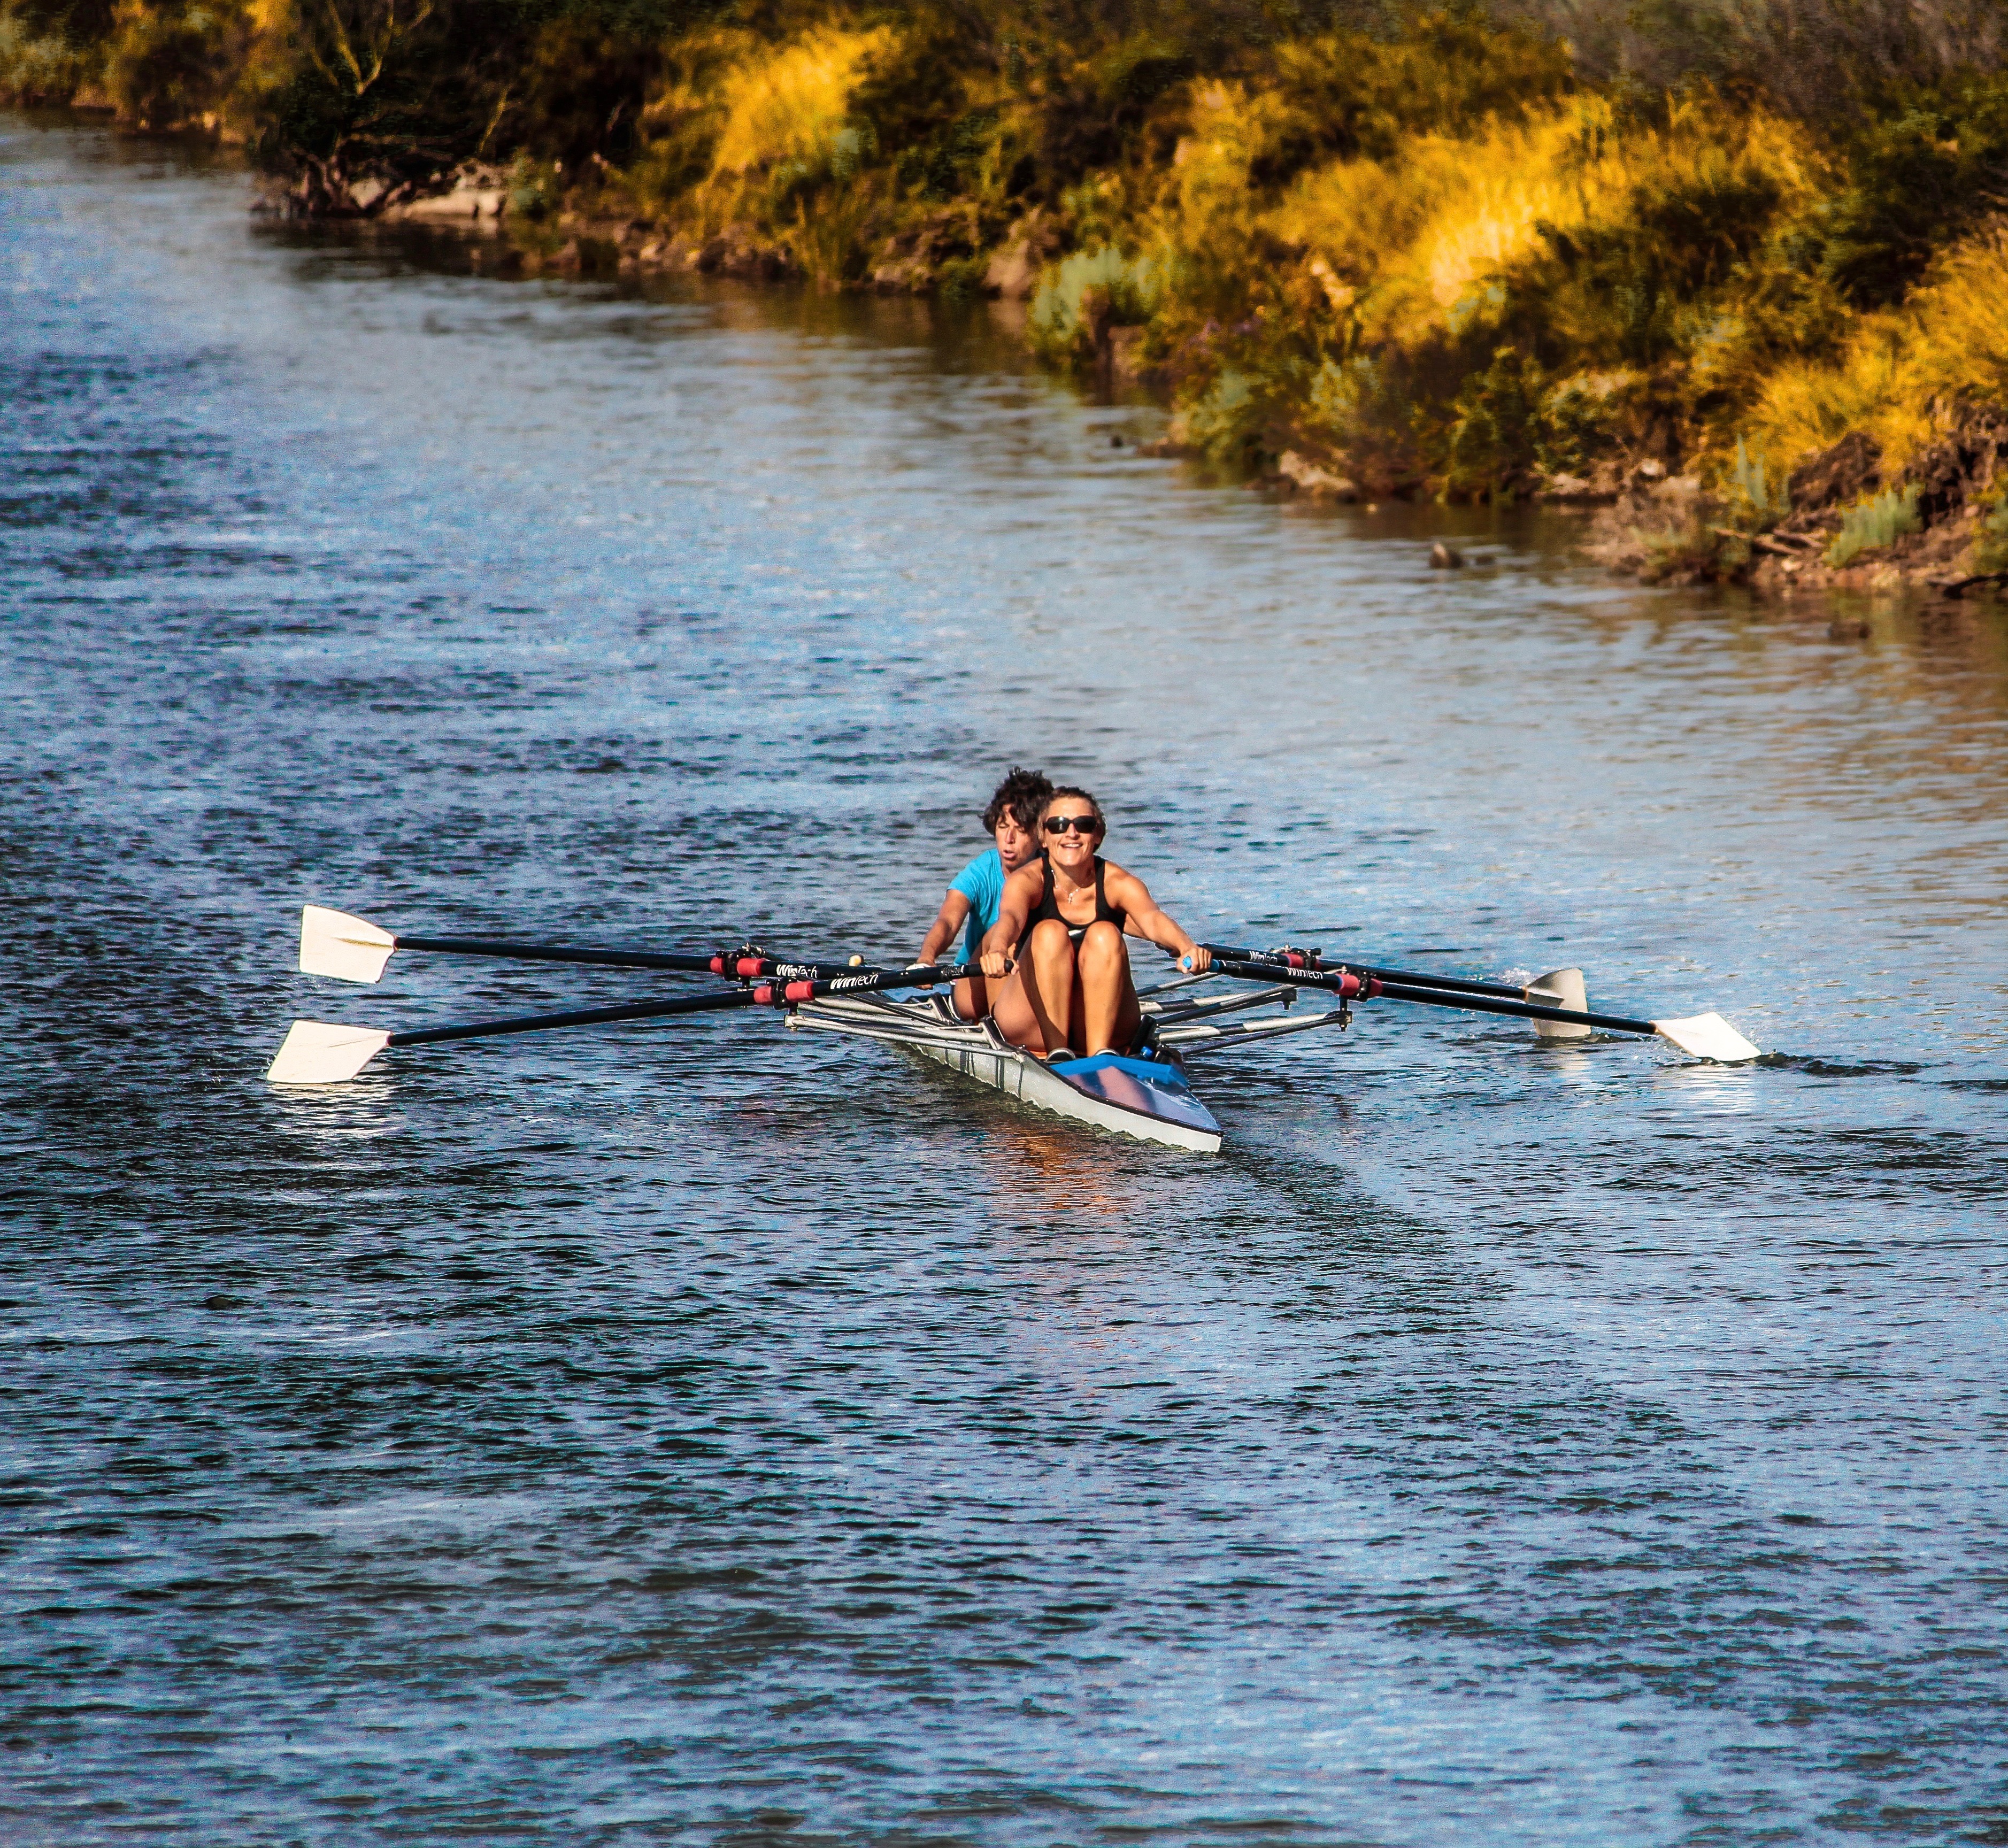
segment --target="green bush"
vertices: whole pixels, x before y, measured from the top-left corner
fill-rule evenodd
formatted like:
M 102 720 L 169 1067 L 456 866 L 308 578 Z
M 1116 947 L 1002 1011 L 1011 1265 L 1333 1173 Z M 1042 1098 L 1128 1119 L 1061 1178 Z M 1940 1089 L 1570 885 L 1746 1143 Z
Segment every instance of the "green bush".
M 1519 120 L 1530 110 L 1568 94 L 1575 82 L 1566 43 L 1561 36 L 1490 24 L 1473 13 L 1419 12 L 1402 22 L 1402 30 L 1384 37 L 1354 32 L 1283 42 L 1274 52 L 1276 92 L 1289 111 L 1285 130 L 1260 160 L 1252 176 L 1258 187 L 1280 187 L 1314 162 L 1338 158 L 1392 159 L 1416 134 L 1462 136 L 1490 119 Z
M 1260 458 L 1266 419 L 1264 403 L 1250 379 L 1237 370 L 1224 371 L 1206 392 L 1181 413 L 1178 428 L 1183 441 L 1212 461 L 1230 468 L 1245 469 L 1257 465 Z
M 1847 151 L 1848 185 L 1819 217 L 1821 271 L 1855 307 L 1878 308 L 1900 301 L 1922 279 L 1937 251 L 2000 208 L 2008 193 L 2008 76 L 1989 74 L 1932 88 L 1901 90 L 1861 118 Z
M 104 83 L 122 118 L 141 127 L 165 129 L 189 125 L 219 114 L 244 64 L 253 27 L 246 11 L 228 0 L 189 0 L 187 4 L 157 4 L 152 0 L 121 0 L 115 15 L 104 64 Z
M 1398 355 L 1358 354 L 1343 359 L 1327 359 L 1310 381 L 1299 419 L 1317 445 L 1347 458 L 1368 480 L 1403 485 L 1422 475 L 1420 418 L 1405 371 Z
M 541 223 L 555 215 L 562 203 L 563 194 L 562 175 L 554 162 L 534 159 L 526 154 L 519 154 L 511 164 L 506 175 L 507 211 L 511 222 Z
M 1538 364 L 1513 347 L 1502 346 L 1495 350 L 1487 370 L 1469 375 L 1454 405 L 1443 473 L 1447 489 L 1453 493 L 1485 493 L 1496 500 L 1508 497 L 1530 482 L 1543 434 L 1546 380 Z
M 1998 573 L 2008 569 L 2008 500 L 1981 506 L 1979 528 L 1971 561 L 1971 569 L 1977 573 Z
M 67 13 L 30 4 L 0 4 L 0 103 L 35 104 L 67 103 L 80 88 L 98 78 L 103 60 L 102 42 L 108 30 L 108 9 L 104 18 L 77 17 L 78 9 Z
M 1621 444 L 1625 433 L 1634 421 L 1642 376 L 1627 371 L 1603 372 L 1586 371 L 1567 376 L 1551 386 L 1543 403 L 1536 444 L 1536 462 L 1543 474 L 1586 476 Z
M 1034 298 L 1028 320 L 1035 345 L 1051 358 L 1080 359 L 1103 327 L 1141 324 L 1149 320 L 1161 295 L 1164 280 L 1160 267 L 1147 259 L 1127 257 L 1118 247 L 1109 246 L 1067 256 L 1046 275 Z

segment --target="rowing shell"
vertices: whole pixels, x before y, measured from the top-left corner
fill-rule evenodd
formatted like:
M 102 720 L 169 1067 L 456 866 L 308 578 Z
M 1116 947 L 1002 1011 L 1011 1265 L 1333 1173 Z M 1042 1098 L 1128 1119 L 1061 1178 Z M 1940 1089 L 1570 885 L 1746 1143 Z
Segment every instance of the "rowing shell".
M 790 1024 L 875 1038 L 948 1068 L 1009 1098 L 1076 1122 L 1159 1144 L 1207 1154 L 1218 1152 L 1222 1140 L 1221 1127 L 1193 1091 L 1184 1071 L 1170 1059 L 1145 1059 L 1106 1054 L 1051 1065 L 1003 1041 L 989 1022 L 963 1023 L 934 1001 L 901 1002 L 860 997 L 813 1002 L 796 1009 Z
M 1181 1048 L 1213 1049 L 1326 1025 L 1338 1015 L 1315 1012 L 1248 1021 L 1218 1023 L 1211 1016 L 1268 1005 L 1290 1005 L 1298 991 L 1285 988 L 1238 992 L 1204 1000 L 1173 992 L 1205 978 L 1187 978 L 1142 994 L 1141 1005 L 1154 1026 L 1161 1056 L 1137 1058 L 1105 1054 L 1050 1065 L 1003 1040 L 991 1021 L 963 1022 L 942 998 L 897 1000 L 878 995 L 833 998 L 804 1004 L 792 1012 L 789 1024 L 875 1039 L 949 1069 L 1013 1100 L 1075 1122 L 1163 1146 L 1211 1154 L 1221 1148 L 1222 1128 L 1194 1092 L 1178 1055 Z

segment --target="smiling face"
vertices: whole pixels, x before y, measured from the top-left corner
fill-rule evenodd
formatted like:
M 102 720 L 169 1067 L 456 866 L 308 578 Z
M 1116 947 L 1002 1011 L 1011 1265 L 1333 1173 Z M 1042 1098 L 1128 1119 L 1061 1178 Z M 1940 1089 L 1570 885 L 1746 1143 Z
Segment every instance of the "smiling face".
M 1042 822 L 1041 842 L 1052 861 L 1078 879 L 1088 876 L 1103 831 L 1096 818 L 1093 804 L 1085 798 L 1070 795 L 1056 797 L 1047 807 Z
M 1007 807 L 993 829 L 995 844 L 1006 874 L 1014 871 L 1035 857 L 1040 843 L 1034 828 L 1023 822 L 1013 809 Z

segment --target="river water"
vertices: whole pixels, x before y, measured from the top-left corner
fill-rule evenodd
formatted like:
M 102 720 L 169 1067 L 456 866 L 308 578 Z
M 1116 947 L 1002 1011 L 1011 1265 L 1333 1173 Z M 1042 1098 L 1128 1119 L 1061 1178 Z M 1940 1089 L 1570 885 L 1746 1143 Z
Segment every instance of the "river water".
M 1155 412 L 1091 404 L 1026 364 L 988 317 L 787 294 L 486 279 L 458 248 L 254 224 L 242 175 L 177 151 L 22 117 L 0 119 L 0 690 L 5 741 L 0 1832 L 9 1843 L 1589 1843 L 2008 1841 L 2008 1412 L 2002 1381 L 2008 1149 L 2008 626 L 1989 606 L 1778 608 L 1616 585 L 1571 560 L 1567 518 L 1285 507 L 1134 454 Z M 1543 1048 L 1509 1021 L 1377 1005 L 1352 1029 L 1195 1067 L 1229 1140 L 1211 1160 L 1089 1137 L 862 1048 L 737 1015 L 394 1054 L 339 1090 L 278 1092 L 261 1072 L 294 1015 L 409 1026 L 674 989 L 635 977 L 398 961 L 374 991 L 294 973 L 298 906 L 328 902 L 401 928 L 896 957 L 912 949 L 1011 761 L 1088 783 L 1112 812 L 1110 848 L 1201 935 L 1303 942 L 1480 975 L 1581 963 L 1595 1005 L 1665 1017 L 1718 1008 L 1773 1055 L 1730 1070 L 1633 1041 Z M 1439 533 L 1479 562 L 1432 574 Z

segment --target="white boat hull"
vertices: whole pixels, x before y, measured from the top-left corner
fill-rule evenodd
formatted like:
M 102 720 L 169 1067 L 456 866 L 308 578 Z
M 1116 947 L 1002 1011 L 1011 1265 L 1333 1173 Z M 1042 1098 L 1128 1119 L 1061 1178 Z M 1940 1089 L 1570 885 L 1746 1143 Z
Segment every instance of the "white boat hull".
M 883 1041 L 919 1058 L 945 1066 L 1006 1097 L 1071 1121 L 1156 1144 L 1207 1154 L 1218 1152 L 1223 1140 L 1220 1126 L 1191 1091 L 1179 1067 L 1166 1062 L 1102 1058 L 1052 1067 L 1002 1041 L 987 1023 L 969 1023 L 952 1019 L 928 1003 L 895 1002 L 858 997 L 804 1004 L 795 1012 L 790 1024 L 854 1034 Z
M 1126 1105 L 1086 1093 L 1043 1062 L 1026 1054 L 916 1045 L 905 1050 L 956 1071 L 1004 1095 L 1068 1119 L 1146 1141 L 1200 1153 L 1218 1153 L 1223 1136 L 1208 1114 L 1181 1082 L 1180 1087 L 1200 1121 L 1179 1122 L 1147 1107 L 1147 1097 L 1140 1097 L 1137 1105 Z

